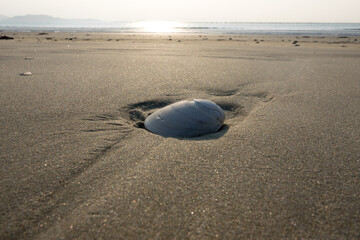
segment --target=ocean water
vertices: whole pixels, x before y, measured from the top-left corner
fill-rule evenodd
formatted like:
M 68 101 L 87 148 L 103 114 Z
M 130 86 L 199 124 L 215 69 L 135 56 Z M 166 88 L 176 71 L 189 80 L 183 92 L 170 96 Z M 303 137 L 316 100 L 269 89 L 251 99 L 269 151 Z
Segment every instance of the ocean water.
M 194 22 L 187 23 L 177 22 L 158 22 L 120 22 L 89 26 L 84 25 L 80 26 L 76 25 L 56 26 L 6 26 L 0 27 L 0 31 L 40 31 L 44 30 L 62 32 L 104 32 L 127 33 L 179 33 L 202 34 L 238 34 L 281 35 L 330 35 L 337 36 L 342 35 L 355 36 L 360 35 L 360 23 L 251 23 L 229 22 L 202 22 L 198 23 Z
M 179 30 L 182 32 L 198 32 L 205 33 L 228 34 L 262 34 L 269 35 L 267 34 L 278 35 L 360 35 L 360 23 L 348 24 L 350 23 L 190 23 L 180 27 Z

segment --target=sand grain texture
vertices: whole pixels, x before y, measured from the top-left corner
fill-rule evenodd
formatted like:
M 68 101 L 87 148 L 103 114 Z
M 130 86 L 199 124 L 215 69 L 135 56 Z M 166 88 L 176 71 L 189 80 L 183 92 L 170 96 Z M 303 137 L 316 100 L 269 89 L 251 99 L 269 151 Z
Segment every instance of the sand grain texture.
M 338 38 L 319 38 L 322 42 L 311 42 L 313 37 L 300 39 L 285 36 L 257 38 L 266 40 L 256 45 L 252 36 L 233 36 L 231 41 L 218 41 L 219 36 L 206 36 L 208 40 L 194 36 L 172 36 L 173 41 L 168 41 L 165 36 L 111 36 L 122 41 L 109 41 L 105 36 L 80 35 L 74 40 L 64 40 L 74 36 L 51 33 L 45 37 L 24 33 L 23 40 L 18 32 L 14 40 L 0 42 L 0 118 L 1 126 L 0 239 L 216 239 L 302 238 L 309 239 L 347 239 L 360 237 L 360 95 L 360 46 L 349 37 L 345 43 L 333 44 Z M 226 127 L 218 133 L 194 139 L 163 138 L 138 127 L 145 117 L 157 109 L 177 101 L 192 98 L 210 99 L 223 108 L 226 115 Z M 32 72 L 31 76 L 19 76 L 25 72 Z M 299 41 L 299 48 L 292 45 L 295 40 Z M 283 37 L 292 41 L 283 42 Z

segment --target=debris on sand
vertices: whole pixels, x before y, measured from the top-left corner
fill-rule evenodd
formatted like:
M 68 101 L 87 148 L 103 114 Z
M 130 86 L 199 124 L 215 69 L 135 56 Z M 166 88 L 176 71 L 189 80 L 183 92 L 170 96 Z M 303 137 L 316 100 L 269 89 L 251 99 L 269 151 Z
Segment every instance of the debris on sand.
M 4 36 L 0 36 L 0 40 L 13 40 L 14 38 L 13 37 L 9 37 L 5 35 Z

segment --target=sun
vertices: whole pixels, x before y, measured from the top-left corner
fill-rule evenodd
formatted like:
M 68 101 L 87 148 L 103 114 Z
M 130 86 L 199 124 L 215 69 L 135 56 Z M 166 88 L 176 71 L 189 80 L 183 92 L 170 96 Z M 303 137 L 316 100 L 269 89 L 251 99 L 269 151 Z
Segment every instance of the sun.
M 169 33 L 176 32 L 179 25 L 180 24 L 176 22 L 160 21 L 148 21 L 144 22 L 139 22 L 134 25 L 142 30 L 142 31 L 150 33 Z

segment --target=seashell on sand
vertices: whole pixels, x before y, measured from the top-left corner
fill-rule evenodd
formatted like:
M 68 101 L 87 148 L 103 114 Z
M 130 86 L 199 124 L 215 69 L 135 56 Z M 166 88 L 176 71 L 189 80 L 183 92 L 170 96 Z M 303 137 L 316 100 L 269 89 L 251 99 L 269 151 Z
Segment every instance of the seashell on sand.
M 196 137 L 217 132 L 223 125 L 225 118 L 224 112 L 218 105 L 211 101 L 202 99 L 194 99 L 192 100 L 186 100 L 174 103 L 156 111 L 146 118 L 144 125 L 147 130 L 156 134 L 166 137 L 172 137 L 187 138 Z
M 30 72 L 23 72 L 25 73 L 21 73 L 20 75 L 25 76 L 29 76 L 33 74 Z

